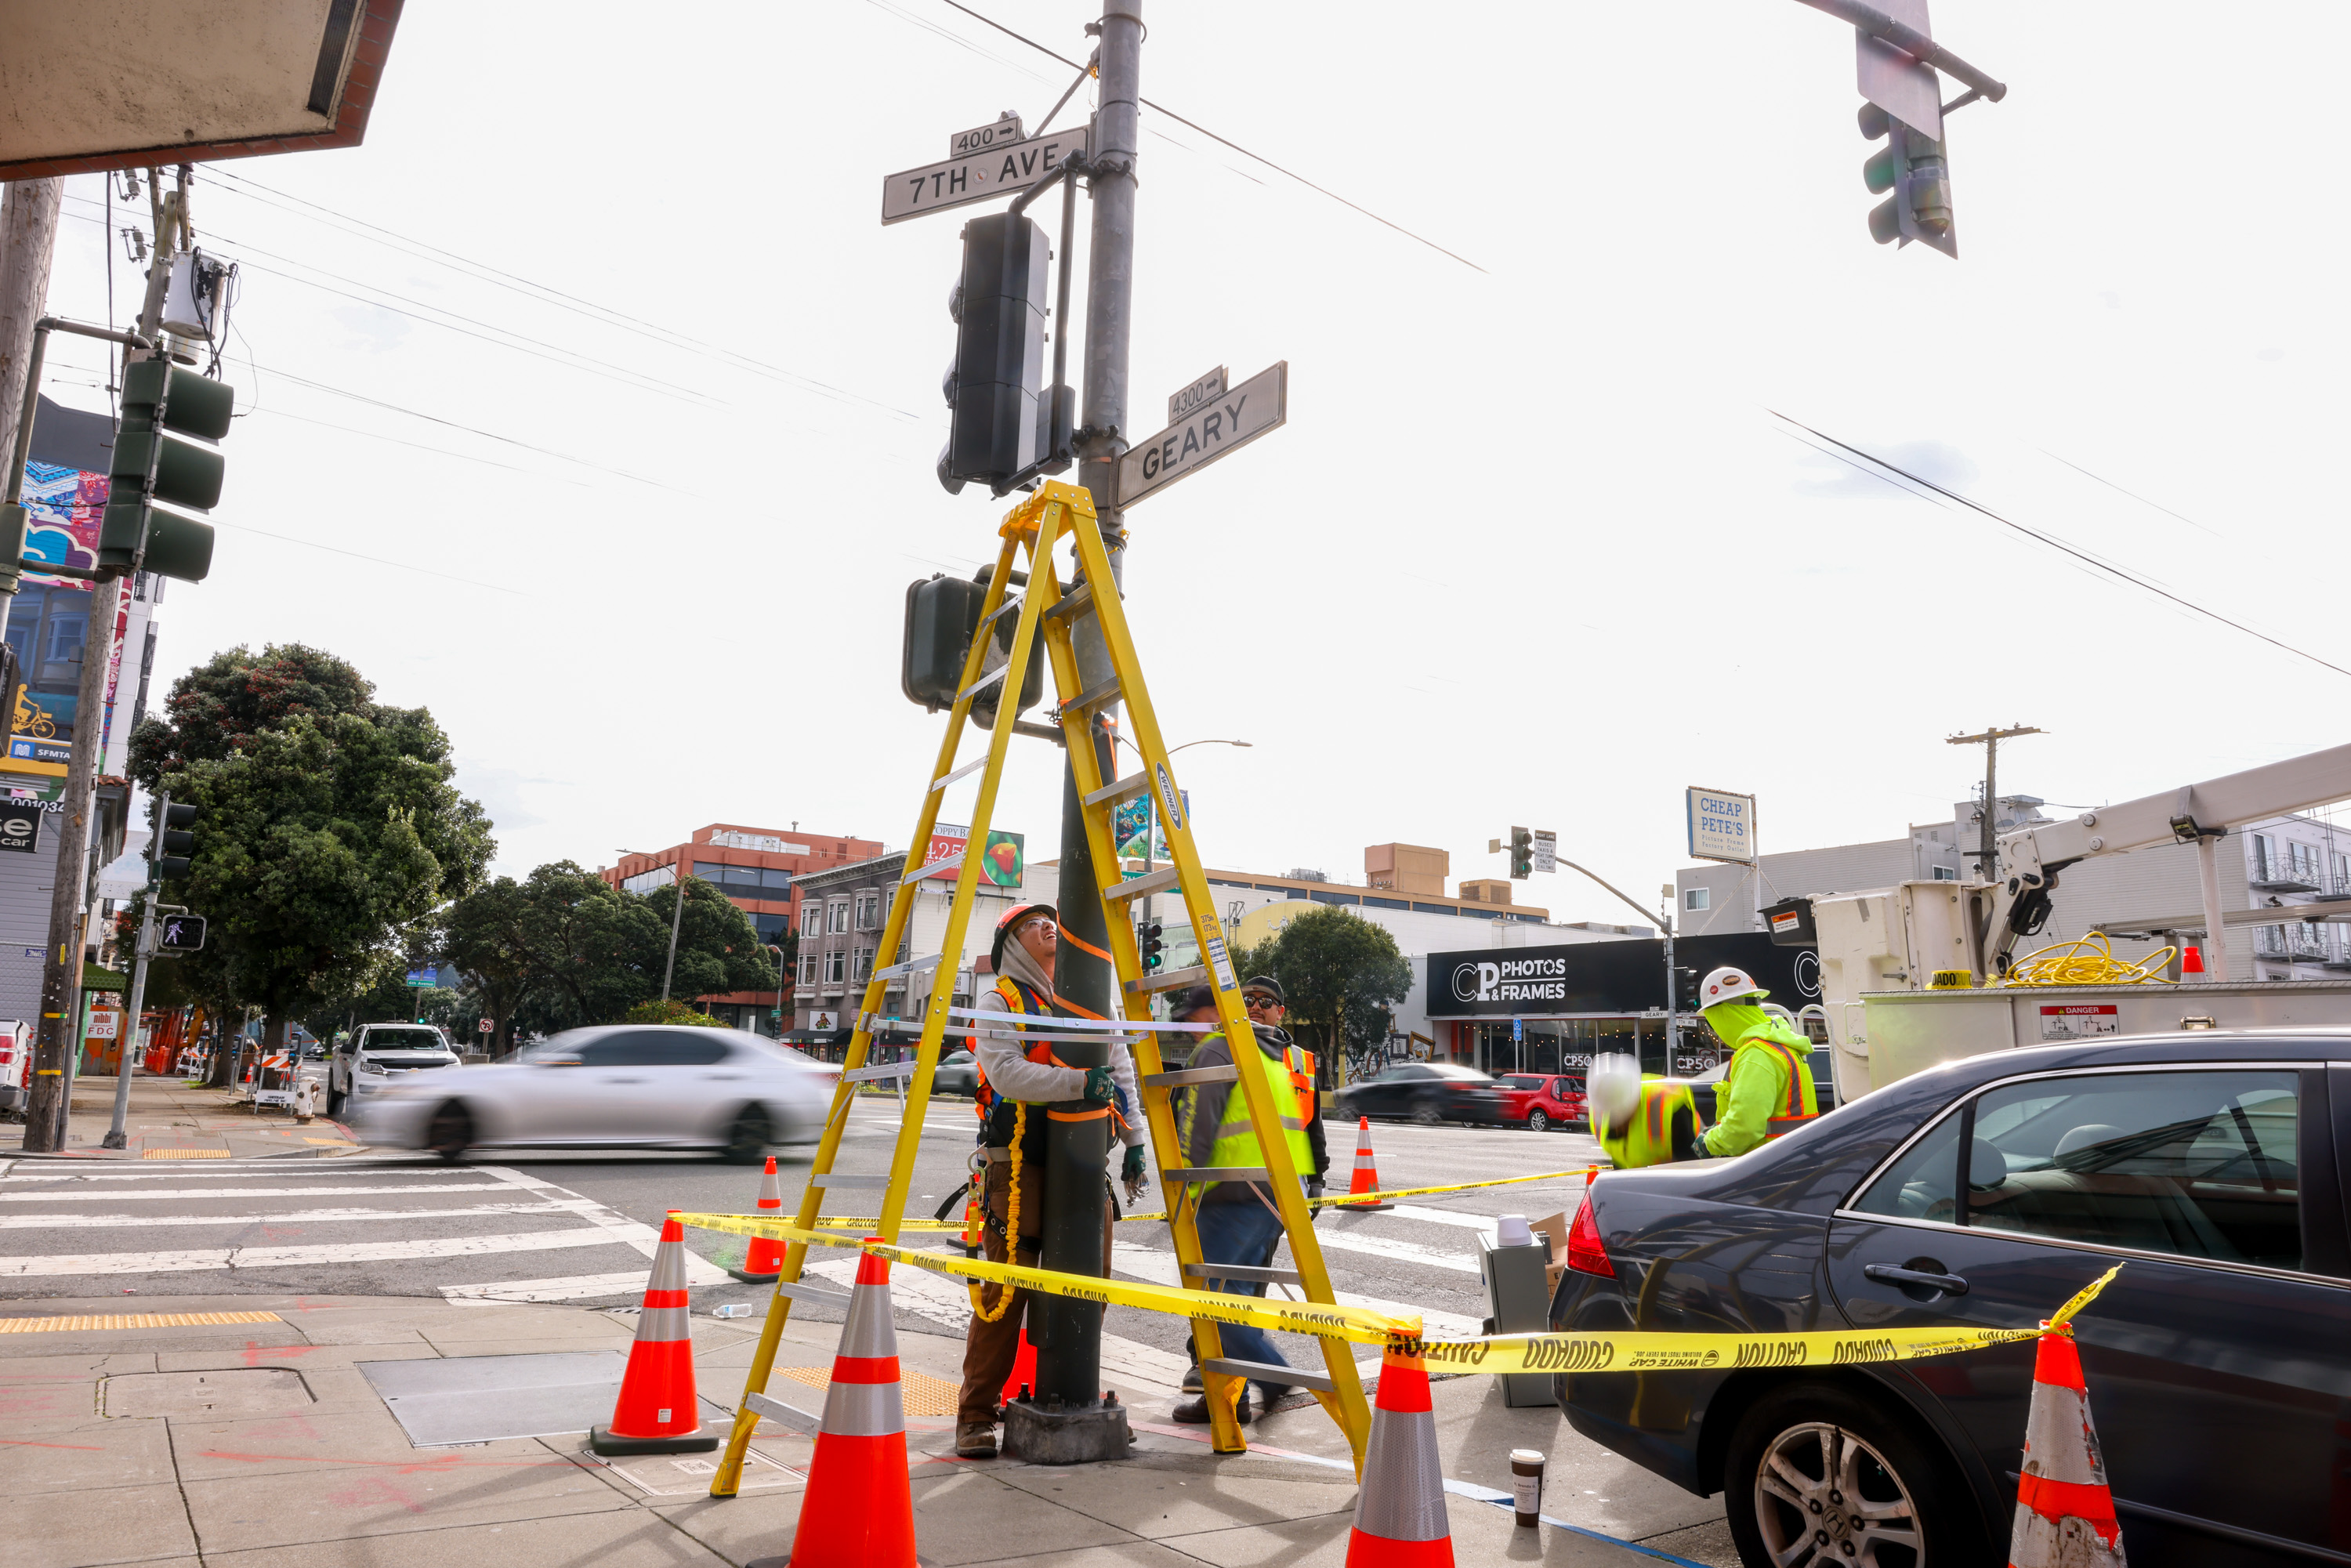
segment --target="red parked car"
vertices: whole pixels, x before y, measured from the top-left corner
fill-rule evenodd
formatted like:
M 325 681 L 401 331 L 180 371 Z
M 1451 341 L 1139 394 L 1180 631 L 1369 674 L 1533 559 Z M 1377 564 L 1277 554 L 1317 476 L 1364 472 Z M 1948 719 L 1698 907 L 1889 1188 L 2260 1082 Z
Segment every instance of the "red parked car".
M 1496 1083 L 1504 1092 L 1505 1103 L 1500 1119 L 1505 1123 L 1523 1123 L 1531 1131 L 1542 1132 L 1554 1125 L 1583 1127 L 1587 1124 L 1586 1097 L 1582 1078 L 1525 1074 L 1506 1074 L 1497 1077 Z

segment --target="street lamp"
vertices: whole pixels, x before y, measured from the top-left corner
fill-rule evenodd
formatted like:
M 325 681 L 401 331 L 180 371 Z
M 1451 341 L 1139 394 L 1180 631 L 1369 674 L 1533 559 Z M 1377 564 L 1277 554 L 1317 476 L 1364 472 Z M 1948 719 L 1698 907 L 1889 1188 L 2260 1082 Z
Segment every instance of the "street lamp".
M 669 1000 L 684 895 L 683 884 L 684 873 L 679 868 L 681 862 L 669 862 L 673 873 L 672 885 L 676 889 L 661 999 L 664 1004 Z M 618 852 L 623 856 L 646 853 L 622 849 Z

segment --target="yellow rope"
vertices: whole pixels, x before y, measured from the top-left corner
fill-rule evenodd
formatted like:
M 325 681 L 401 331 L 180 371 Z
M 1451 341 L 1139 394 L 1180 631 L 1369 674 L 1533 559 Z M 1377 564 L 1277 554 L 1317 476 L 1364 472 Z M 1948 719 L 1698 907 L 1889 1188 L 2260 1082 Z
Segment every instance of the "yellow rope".
M 2094 932 L 2076 941 L 2054 944 L 2032 953 L 2012 965 L 2008 974 L 1993 984 L 2011 988 L 2080 985 L 2117 985 L 2161 982 L 2161 970 L 2178 950 L 2175 946 L 2163 946 L 2137 964 L 2127 964 L 2113 956 L 2109 939 L 2103 933 Z
M 1025 1132 L 1026 1102 L 1016 1102 L 1016 1123 L 1010 1146 L 1010 1166 L 1006 1228 L 1007 1260 L 1017 1262 L 1017 1244 L 1020 1191 L 1019 1183 L 1022 1161 L 1022 1144 Z M 992 1312 L 981 1306 L 983 1285 L 976 1282 L 968 1287 L 974 1312 L 981 1322 L 991 1323 L 1000 1321 L 1016 1292 L 1009 1283 L 999 1286 L 999 1301 Z

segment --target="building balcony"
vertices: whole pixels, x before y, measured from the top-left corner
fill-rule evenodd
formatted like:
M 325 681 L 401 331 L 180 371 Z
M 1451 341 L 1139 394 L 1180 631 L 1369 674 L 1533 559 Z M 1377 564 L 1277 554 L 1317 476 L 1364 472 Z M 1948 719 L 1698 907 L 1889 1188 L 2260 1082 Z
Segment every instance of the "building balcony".
M 2290 862 L 2273 861 L 2264 864 L 2258 861 L 2252 865 L 2248 885 L 2253 890 L 2273 893 L 2316 893 L 2325 891 L 2314 872 L 2297 870 Z

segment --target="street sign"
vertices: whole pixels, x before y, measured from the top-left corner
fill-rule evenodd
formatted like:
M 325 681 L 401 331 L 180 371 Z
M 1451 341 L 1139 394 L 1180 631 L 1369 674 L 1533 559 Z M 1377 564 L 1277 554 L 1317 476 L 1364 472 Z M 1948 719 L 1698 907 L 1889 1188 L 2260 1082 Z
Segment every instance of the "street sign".
M 1224 393 L 1228 389 L 1228 370 L 1221 365 L 1174 394 L 1168 399 L 1168 419 L 1172 424 L 1182 420 L 1196 409 Z
M 1523 1019 L 1514 1017 L 1512 1020 L 1512 1038 L 1514 1042 L 1522 1042 L 1524 1037 L 1523 1029 Z
M 1552 873 L 1556 872 L 1556 833 L 1551 831 L 1536 830 L 1532 833 L 1532 871 L 1539 873 Z
M 1286 423 L 1287 361 L 1280 362 L 1201 406 L 1196 411 L 1125 454 L 1120 461 L 1116 504 L 1124 507 L 1200 469 Z
M 1859 93 L 1895 119 L 1937 141 L 1941 140 L 1940 85 L 1935 69 L 1864 31 L 1856 30 L 1856 78 Z M 1879 0 L 1885 15 L 1923 35 L 1930 34 L 1927 0 Z
M 953 134 L 950 141 L 950 159 L 960 159 L 975 153 L 991 151 L 1024 139 L 1022 121 L 1017 111 L 1007 110 L 994 123 Z
M 14 803 L 0 810 L 0 851 L 29 853 L 37 852 L 43 814 L 37 804 L 28 809 Z
M 482 1018 L 477 1022 L 477 1032 L 486 1034 L 491 1032 L 494 1027 L 493 1020 L 487 1018 Z
M 157 950 L 163 953 L 182 953 L 198 951 L 204 946 L 208 925 L 205 917 L 184 915 L 170 915 L 161 917 Z
M 1740 863 L 1755 862 L 1755 797 L 1692 786 L 1687 789 L 1688 854 L 1693 858 Z
M 1087 130 L 1078 127 L 886 176 L 881 219 L 883 225 L 1017 193 L 1056 172 L 1065 159 L 1087 152 Z
M 405 983 L 410 988 L 437 988 L 440 982 L 437 966 L 430 965 L 407 972 Z

